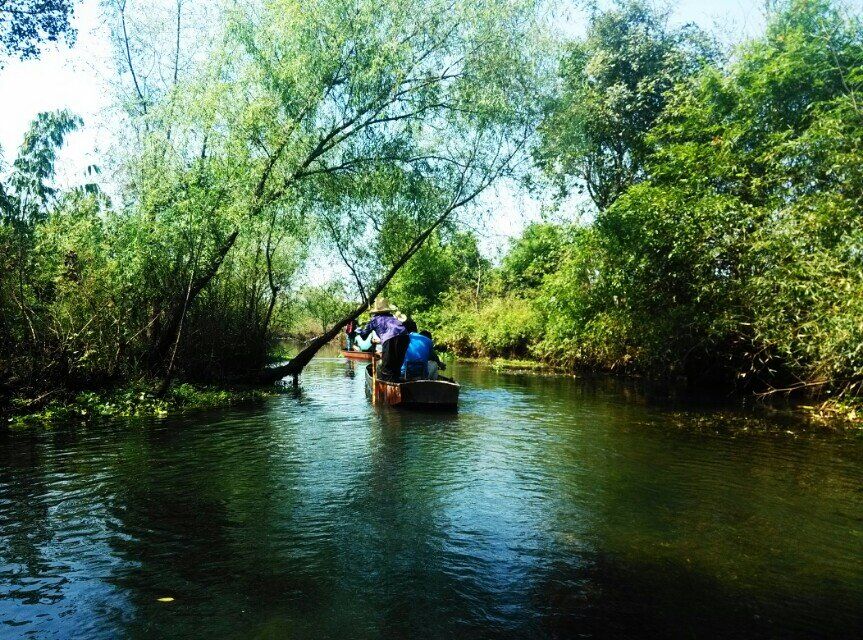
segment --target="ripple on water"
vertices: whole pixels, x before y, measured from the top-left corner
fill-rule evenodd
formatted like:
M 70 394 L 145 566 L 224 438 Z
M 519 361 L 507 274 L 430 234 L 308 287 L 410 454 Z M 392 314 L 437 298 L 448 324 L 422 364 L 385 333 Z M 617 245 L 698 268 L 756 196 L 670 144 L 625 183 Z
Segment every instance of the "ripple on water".
M 260 406 L 157 421 L 110 421 L 86 427 L 0 433 L 0 637 L 343 637 L 348 629 L 354 637 L 645 637 L 848 637 L 863 624 L 863 451 L 859 440 L 775 437 L 766 429 L 746 436 L 727 428 L 746 414 L 658 407 L 611 385 L 567 379 L 505 376 L 477 367 L 453 367 L 464 387 L 458 415 L 395 412 L 366 402 L 361 368 L 323 359 L 309 367 L 300 395 L 288 393 Z

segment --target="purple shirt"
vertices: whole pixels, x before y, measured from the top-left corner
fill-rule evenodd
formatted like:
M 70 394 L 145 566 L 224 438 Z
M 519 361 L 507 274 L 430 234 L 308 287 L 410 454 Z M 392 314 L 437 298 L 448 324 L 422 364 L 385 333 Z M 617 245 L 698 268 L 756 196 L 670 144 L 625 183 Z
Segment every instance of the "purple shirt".
M 368 323 L 359 332 L 363 339 L 367 338 L 370 333 L 374 330 L 382 343 L 405 332 L 405 328 L 403 324 L 391 314 L 382 314 L 380 315 L 374 315 Z

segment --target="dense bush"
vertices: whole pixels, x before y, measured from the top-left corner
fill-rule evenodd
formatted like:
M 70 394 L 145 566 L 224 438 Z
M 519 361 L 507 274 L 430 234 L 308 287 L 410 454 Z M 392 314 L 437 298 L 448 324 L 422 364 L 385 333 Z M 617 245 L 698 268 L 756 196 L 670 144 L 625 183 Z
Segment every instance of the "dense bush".
M 434 315 L 422 318 L 435 325 L 435 339 L 451 347 L 458 353 L 466 355 L 488 357 L 527 355 L 529 346 L 537 339 L 542 326 L 539 313 L 531 301 L 517 296 L 492 297 L 477 307 L 469 292 L 453 292 Z
M 629 139 L 641 155 L 627 187 L 605 194 L 589 224 L 580 227 L 533 225 L 515 242 L 491 281 L 507 283 L 502 289 L 486 288 L 479 300 L 450 292 L 437 314 L 438 334 L 459 351 L 487 355 L 528 353 L 561 367 L 618 370 L 760 389 L 808 389 L 821 394 L 859 395 L 863 381 L 863 150 L 863 30 L 857 18 L 850 18 L 825 0 L 796 0 L 775 6 L 764 36 L 739 48 L 727 63 L 704 64 L 704 56 L 683 67 L 693 72 L 681 75 L 660 94 L 663 106 Z M 564 93 L 545 126 L 542 164 L 550 171 L 571 171 L 570 179 L 605 166 L 607 140 L 591 141 L 585 102 L 578 105 L 579 121 L 561 121 L 567 110 Z M 625 21 L 597 18 L 580 51 L 612 38 L 608 29 L 615 24 L 635 38 L 653 37 L 635 23 L 657 24 L 638 4 Z M 638 124 L 630 111 L 617 114 L 629 128 Z M 513 326 L 531 326 L 522 337 L 506 331 Z M 560 150 L 565 140 L 578 140 L 578 147 Z M 619 186 L 619 175 L 611 171 L 604 177 Z M 582 54 L 568 64 L 585 65 Z M 589 82 L 573 94 L 592 91 Z M 562 74 L 571 79 L 565 59 Z M 615 85 L 606 72 L 603 83 Z
M 148 357 L 158 330 L 161 309 L 168 299 L 183 294 L 191 273 L 176 252 L 180 242 L 161 229 L 158 221 L 137 215 L 119 215 L 108 207 L 103 197 L 74 191 L 66 195 L 39 221 L 19 230 L 9 225 L 0 226 L 0 253 L 3 257 L 0 301 L 2 305 L 0 373 L 16 387 L 49 387 L 60 382 L 72 389 L 98 386 L 148 373 Z M 266 261 L 253 250 L 263 242 L 252 226 L 238 241 L 250 249 L 226 263 L 210 287 L 189 306 L 178 348 L 170 354 L 174 365 L 186 378 L 202 380 L 226 379 L 260 367 L 266 360 L 272 312 Z M 274 277 L 281 283 L 295 270 L 301 249 L 287 246 L 270 260 L 277 266 Z
M 119 211 L 92 184 L 59 193 L 51 187 L 56 152 L 78 121 L 62 112 L 40 115 L 33 124 L 3 186 L 0 221 L 0 391 L 36 396 L 104 386 L 164 372 L 153 370 L 151 356 L 160 334 L 166 307 L 183 298 L 195 276 L 206 265 L 208 246 L 217 243 L 225 232 L 218 219 L 208 215 L 200 190 L 188 185 L 188 174 L 165 171 L 165 166 L 145 162 L 158 177 L 139 171 L 144 180 L 154 180 L 139 200 Z M 209 288 L 188 305 L 178 341 L 167 350 L 171 370 L 193 380 L 222 380 L 240 376 L 265 364 L 271 323 L 302 257 L 301 232 L 295 229 L 290 239 L 266 222 L 245 224 L 236 242 L 242 250 L 227 259 Z M 198 187 L 205 177 L 194 176 Z

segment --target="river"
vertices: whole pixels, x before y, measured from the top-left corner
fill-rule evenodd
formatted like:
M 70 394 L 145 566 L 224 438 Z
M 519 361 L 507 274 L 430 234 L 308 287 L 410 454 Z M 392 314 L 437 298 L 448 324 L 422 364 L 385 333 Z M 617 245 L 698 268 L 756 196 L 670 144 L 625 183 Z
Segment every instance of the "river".
M 302 389 L 253 406 L 158 420 L 131 420 L 0 431 L 0 638 L 540 638 L 599 637 L 740 638 L 847 638 L 863 636 L 863 440 L 859 436 L 805 432 L 790 418 L 768 418 L 727 407 L 649 401 L 622 382 L 500 374 L 473 364 L 451 368 L 464 386 L 458 415 L 405 413 L 368 404 L 359 367 L 334 358 L 315 359 L 302 377 Z

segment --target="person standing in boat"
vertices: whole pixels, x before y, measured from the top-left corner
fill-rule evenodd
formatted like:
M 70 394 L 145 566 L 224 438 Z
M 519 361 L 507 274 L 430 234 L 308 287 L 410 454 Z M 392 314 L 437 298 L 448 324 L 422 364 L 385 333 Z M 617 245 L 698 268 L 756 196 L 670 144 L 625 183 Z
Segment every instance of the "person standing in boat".
M 402 366 L 409 342 L 409 336 L 402 321 L 392 315 L 397 311 L 397 307 L 392 306 L 387 298 L 378 298 L 370 309 L 372 317 L 368 323 L 358 331 L 358 335 L 364 340 L 374 331 L 379 338 L 382 346 L 381 363 L 378 375 L 383 380 L 397 381 L 400 377 Z

